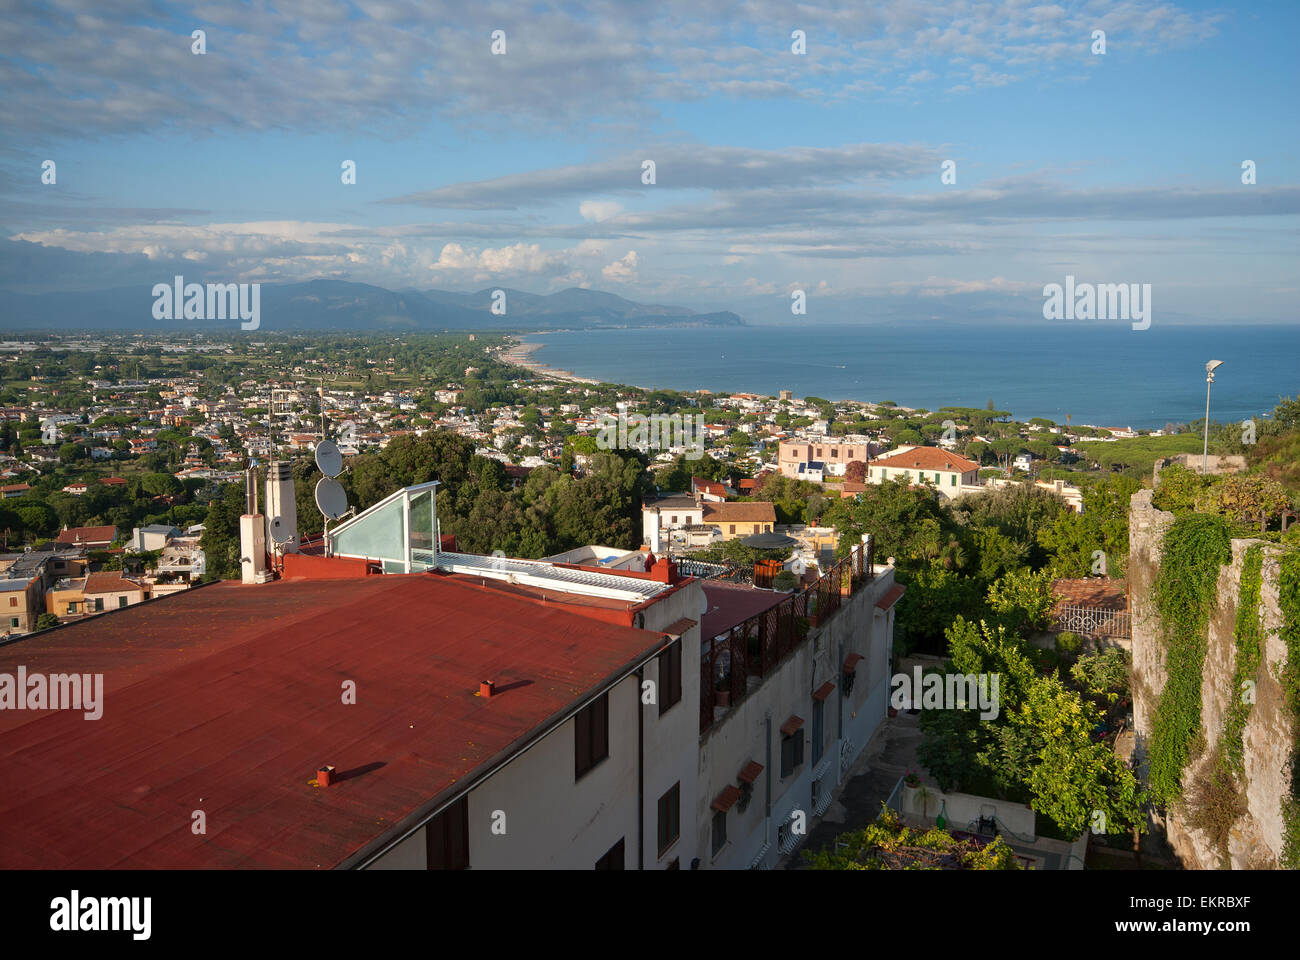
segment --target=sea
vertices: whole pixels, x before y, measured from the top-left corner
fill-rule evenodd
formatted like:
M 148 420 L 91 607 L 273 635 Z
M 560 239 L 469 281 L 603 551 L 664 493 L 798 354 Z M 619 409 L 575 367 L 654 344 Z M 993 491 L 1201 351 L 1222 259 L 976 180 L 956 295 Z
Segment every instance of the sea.
M 522 339 L 543 344 L 529 359 L 585 377 L 651 389 L 694 390 L 704 388 L 720 393 L 748 392 L 775 396 L 780 390 L 832 400 L 892 401 L 901 406 L 934 410 L 942 406 L 995 407 L 1022 421 L 1033 417 L 1098 426 L 1158 429 L 1169 423 L 1190 423 L 1205 416 L 1207 360 L 1221 360 L 1211 392 L 1211 419 L 1225 424 L 1270 413 L 1281 397 L 1300 395 L 1300 325 L 1153 325 L 1136 331 L 1128 324 L 1056 324 L 1031 326 L 938 325 L 770 326 L 643 328 L 543 332 Z

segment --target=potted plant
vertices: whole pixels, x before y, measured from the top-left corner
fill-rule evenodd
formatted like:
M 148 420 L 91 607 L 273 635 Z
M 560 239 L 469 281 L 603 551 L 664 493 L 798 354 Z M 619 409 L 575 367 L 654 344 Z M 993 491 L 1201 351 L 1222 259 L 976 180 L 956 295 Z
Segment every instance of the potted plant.
M 916 788 L 921 785 L 921 779 L 915 770 L 908 770 L 904 777 L 904 782 L 907 787 Z
M 717 677 L 715 688 L 715 705 L 721 707 L 729 707 L 730 703 L 730 692 L 729 677 Z

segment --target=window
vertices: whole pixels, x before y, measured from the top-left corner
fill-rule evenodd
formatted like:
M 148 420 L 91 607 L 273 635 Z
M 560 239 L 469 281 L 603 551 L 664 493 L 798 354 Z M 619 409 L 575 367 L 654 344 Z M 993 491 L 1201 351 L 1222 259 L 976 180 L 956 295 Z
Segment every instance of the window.
M 596 863 L 594 869 L 598 871 L 621 871 L 625 869 L 625 847 L 624 838 L 620 838 L 618 842 L 604 855 Z
M 823 749 L 824 717 L 824 700 L 814 700 L 813 708 L 812 739 L 812 761 L 815 765 L 821 760 Z
M 469 865 L 468 836 L 468 798 L 467 794 L 437 815 L 426 827 L 426 846 L 427 870 L 454 870 L 467 869 Z
M 950 474 L 950 482 L 951 480 L 950 486 L 957 486 L 957 474 Z
M 729 531 L 732 535 L 736 532 L 736 528 L 735 524 L 730 524 L 729 527 Z
M 723 811 L 715 811 L 712 823 L 712 853 L 715 857 L 719 852 L 727 843 L 727 826 L 726 813 Z
M 104 610 L 104 601 L 102 597 L 98 597 L 94 599 L 94 609 L 96 612 Z
M 674 514 L 671 518 L 671 523 L 675 525 L 678 523 L 678 516 Z
M 661 716 L 682 699 L 682 669 L 681 665 L 682 643 L 680 639 L 671 644 L 658 656 L 659 686 L 659 712 Z
M 677 783 L 658 800 L 658 849 L 661 857 L 678 838 L 680 833 L 680 783 Z
M 17 597 L 10 597 L 9 602 L 9 606 L 13 607 L 17 606 Z
M 804 746 L 802 728 L 793 733 L 783 737 L 781 745 L 781 774 L 782 778 L 789 777 L 803 762 Z
M 597 764 L 608 756 L 608 692 L 581 711 L 575 717 L 575 780 L 580 779 Z
M 123 595 L 118 597 L 118 608 L 125 608 L 128 604 L 128 600 L 127 596 Z
M 78 606 L 76 602 L 68 602 L 67 606 L 67 610 L 68 614 L 73 614 L 77 612 L 77 606 Z
M 19 618 L 15 617 L 11 617 L 10 622 L 11 628 L 16 629 L 19 627 Z

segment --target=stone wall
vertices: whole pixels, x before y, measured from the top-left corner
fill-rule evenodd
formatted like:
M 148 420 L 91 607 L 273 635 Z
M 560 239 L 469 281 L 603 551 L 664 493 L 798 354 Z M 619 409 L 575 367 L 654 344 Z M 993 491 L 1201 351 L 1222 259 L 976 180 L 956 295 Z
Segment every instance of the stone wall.
M 1261 666 L 1257 674 L 1256 701 L 1249 712 L 1244 732 L 1246 812 L 1234 823 L 1227 848 L 1232 869 L 1275 868 L 1283 845 L 1282 799 L 1290 790 L 1289 763 L 1297 732 L 1286 710 L 1278 680 L 1287 652 L 1278 632 L 1282 621 L 1278 593 L 1278 546 L 1259 540 L 1233 539 L 1231 564 L 1220 568 L 1216 604 L 1209 617 L 1207 651 L 1203 668 L 1201 727 L 1203 746 L 1194 750 L 1182 778 L 1185 791 L 1208 768 L 1223 730 L 1230 700 L 1239 694 L 1232 686 L 1235 667 L 1235 625 L 1244 555 L 1253 543 L 1265 544 L 1260 588 L 1265 642 Z M 1163 630 L 1153 599 L 1153 585 L 1160 565 L 1162 541 L 1175 516 L 1152 507 L 1152 489 L 1135 492 L 1131 501 L 1129 568 L 1133 642 L 1133 697 L 1138 756 L 1145 776 L 1145 758 L 1155 710 L 1165 683 Z M 1186 805 L 1175 804 L 1164 824 L 1169 842 L 1186 867 L 1212 870 L 1223 866 L 1220 852 L 1207 836 L 1189 826 Z

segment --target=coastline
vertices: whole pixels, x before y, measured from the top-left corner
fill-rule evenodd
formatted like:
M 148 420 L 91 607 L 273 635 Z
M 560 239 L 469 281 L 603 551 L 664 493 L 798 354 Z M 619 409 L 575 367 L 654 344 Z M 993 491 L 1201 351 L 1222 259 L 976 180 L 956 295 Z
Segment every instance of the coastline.
M 1136 336 L 1131 344 L 1126 333 L 1102 334 L 1084 343 L 1068 332 L 1051 330 L 1026 340 L 1004 334 L 980 345 L 977 365 L 964 346 L 932 344 L 924 333 L 896 332 L 884 339 L 842 338 L 855 330 L 828 326 L 817 331 L 826 335 L 811 341 L 754 333 L 738 340 L 726 332 L 620 331 L 617 336 L 590 336 L 584 331 L 529 330 L 512 333 L 502 357 L 548 379 L 581 384 L 611 383 L 646 390 L 777 396 L 781 390 L 873 407 L 889 398 L 900 411 L 941 409 L 945 405 L 982 408 L 990 397 L 1020 423 L 1038 416 L 1062 425 L 1154 432 L 1170 423 L 1192 423 L 1205 416 L 1204 355 L 1223 359 L 1235 375 L 1215 387 L 1212 420 L 1225 423 L 1266 416 L 1280 397 L 1294 394 L 1294 370 L 1277 361 L 1300 347 L 1300 332 L 1251 328 L 1271 349 L 1260 357 L 1243 346 L 1240 331 L 1183 327 L 1178 337 L 1160 341 Z M 554 346 L 555 366 L 539 359 L 536 351 Z M 1104 377 L 1119 378 L 1105 391 L 1095 385 Z M 561 361 L 586 370 L 586 376 L 558 366 Z
M 554 368 L 531 358 L 531 354 L 543 347 L 544 343 L 519 339 L 500 355 L 499 359 L 503 362 L 518 366 L 544 377 L 565 382 L 598 385 L 605 381 L 576 375 L 571 371 Z

